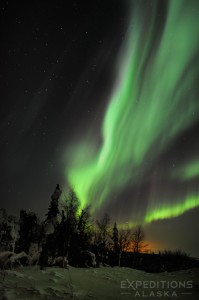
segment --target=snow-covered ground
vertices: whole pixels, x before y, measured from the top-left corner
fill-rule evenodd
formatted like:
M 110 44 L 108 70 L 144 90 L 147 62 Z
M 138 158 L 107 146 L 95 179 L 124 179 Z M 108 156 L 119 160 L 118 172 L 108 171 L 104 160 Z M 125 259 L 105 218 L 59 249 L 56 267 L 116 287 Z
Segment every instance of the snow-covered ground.
M 120 299 L 124 300 L 135 299 L 189 299 L 187 300 L 199 299 L 199 269 L 194 269 L 169 273 L 166 272 L 157 274 L 153 274 L 128 268 L 110 267 L 94 268 L 86 269 L 69 267 L 69 269 L 53 268 L 47 268 L 46 271 L 40 271 L 38 267 L 26 267 L 15 270 L 0 271 L 0 299 L 24 300 L 27 299 L 36 300 L 43 299 L 47 300 L 66 299 L 92 299 L 115 300 Z

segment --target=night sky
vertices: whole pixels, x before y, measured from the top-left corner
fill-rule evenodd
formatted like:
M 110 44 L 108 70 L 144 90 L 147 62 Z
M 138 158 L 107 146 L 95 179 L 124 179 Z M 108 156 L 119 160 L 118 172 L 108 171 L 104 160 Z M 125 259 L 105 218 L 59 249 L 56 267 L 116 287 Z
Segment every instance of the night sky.
M 120 226 L 142 224 L 146 232 L 146 237 L 152 249 L 167 248 L 175 249 L 180 248 L 195 256 L 199 255 L 199 243 L 196 229 L 198 225 L 199 203 L 199 18 L 199 0 L 185 1 L 181 0 L 171 1 L 112 1 L 36 1 L 12 3 L 7 1 L 0 1 L 0 35 L 1 39 L 0 58 L 0 83 L 1 179 L 1 206 L 6 208 L 10 213 L 18 214 L 21 208 L 37 212 L 41 217 L 45 214 L 54 188 L 58 182 L 64 192 L 69 186 L 74 188 L 83 207 L 91 204 L 91 209 L 94 216 L 100 216 L 107 212 Z

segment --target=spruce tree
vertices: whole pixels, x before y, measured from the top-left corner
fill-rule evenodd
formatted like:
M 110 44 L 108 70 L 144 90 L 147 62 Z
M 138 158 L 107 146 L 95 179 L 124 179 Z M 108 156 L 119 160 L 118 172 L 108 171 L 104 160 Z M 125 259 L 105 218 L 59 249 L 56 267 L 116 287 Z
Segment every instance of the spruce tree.
M 119 238 L 117 226 L 116 222 L 114 223 L 113 232 L 113 238 L 112 236 L 113 242 L 113 250 L 114 252 L 118 252 L 119 250 Z
M 57 217 L 59 213 L 59 205 L 58 201 L 60 196 L 62 192 L 60 189 L 60 187 L 58 183 L 57 185 L 54 192 L 53 193 L 51 197 L 51 201 L 49 206 L 47 216 L 47 220 L 52 222 L 54 225 L 57 220 Z

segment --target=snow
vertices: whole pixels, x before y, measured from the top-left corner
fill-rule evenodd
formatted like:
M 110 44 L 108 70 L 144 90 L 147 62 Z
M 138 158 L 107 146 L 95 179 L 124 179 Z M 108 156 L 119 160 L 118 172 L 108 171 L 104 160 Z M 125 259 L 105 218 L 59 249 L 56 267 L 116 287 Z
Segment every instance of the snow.
M 149 289 L 138 287 L 135 291 L 129 286 L 136 282 L 143 285 L 143 282 L 155 282 L 159 281 L 174 282 L 193 282 L 193 287 L 188 289 L 180 288 L 170 289 L 170 293 L 175 290 L 177 297 L 173 295 L 173 298 L 194 300 L 199 298 L 199 269 L 194 269 L 169 273 L 165 272 L 163 273 L 153 274 L 129 268 L 110 267 L 94 268 L 74 268 L 69 266 L 69 269 L 55 268 L 47 268 L 46 271 L 40 271 L 38 266 L 26 267 L 13 270 L 0 271 L 0 299 L 17 300 L 36 300 L 43 299 L 47 300 L 66 299 L 82 299 L 86 300 L 91 299 L 115 300 L 144 299 L 162 299 L 157 296 L 157 291 L 164 293 L 164 288 Z M 170 298 L 166 296 L 162 296 L 163 300 Z M 183 294 L 183 292 L 188 292 L 191 294 Z M 135 298 L 135 292 L 137 292 L 136 296 Z M 121 287 L 123 283 L 123 288 Z

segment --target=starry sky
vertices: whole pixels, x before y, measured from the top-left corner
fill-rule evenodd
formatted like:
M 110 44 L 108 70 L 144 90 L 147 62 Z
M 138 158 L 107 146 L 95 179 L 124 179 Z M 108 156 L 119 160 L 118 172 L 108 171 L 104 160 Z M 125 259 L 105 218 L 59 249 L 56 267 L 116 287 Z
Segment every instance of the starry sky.
M 160 1 L 142 0 L 122 1 L 118 0 L 100 1 L 34 1 L 12 3 L 8 1 L 0 1 L 0 29 L 1 45 L 0 52 L 1 117 L 0 121 L 1 141 L 1 206 L 6 208 L 9 212 L 17 214 L 21 208 L 33 210 L 43 217 L 47 209 L 52 192 L 58 182 L 64 191 L 71 186 L 75 189 L 82 206 L 91 205 L 92 214 L 99 217 L 107 211 L 113 220 L 118 222 L 119 226 L 143 224 L 147 238 L 153 250 L 160 248 L 181 248 L 196 257 L 199 253 L 199 243 L 196 232 L 199 209 L 199 88 L 198 84 L 199 72 L 199 4 L 197 0 Z

